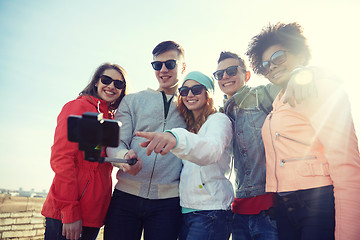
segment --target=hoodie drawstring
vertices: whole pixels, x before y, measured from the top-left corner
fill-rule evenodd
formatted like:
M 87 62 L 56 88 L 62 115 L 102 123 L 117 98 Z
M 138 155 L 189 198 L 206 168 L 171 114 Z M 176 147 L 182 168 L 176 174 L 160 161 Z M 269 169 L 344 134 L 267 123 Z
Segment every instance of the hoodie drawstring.
M 100 108 L 100 103 L 101 103 L 99 99 L 97 106 L 97 109 L 99 113 L 101 113 Z

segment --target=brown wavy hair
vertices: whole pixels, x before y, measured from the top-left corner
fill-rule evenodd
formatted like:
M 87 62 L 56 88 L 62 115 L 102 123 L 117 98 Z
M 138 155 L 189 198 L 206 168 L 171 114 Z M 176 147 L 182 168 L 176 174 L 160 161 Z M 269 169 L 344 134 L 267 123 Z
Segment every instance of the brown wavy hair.
M 214 102 L 212 98 L 210 97 L 208 92 L 206 90 L 206 100 L 207 100 L 205 105 L 203 108 L 201 113 L 197 119 L 195 119 L 193 114 L 192 111 L 187 108 L 184 104 L 180 95 L 178 97 L 178 102 L 177 107 L 180 114 L 184 119 L 186 123 L 187 127 L 186 129 L 191 132 L 197 134 L 202 125 L 204 124 L 208 117 L 212 114 L 217 112 L 216 108 L 214 106 Z
M 127 94 L 127 90 L 126 86 L 128 83 L 128 77 L 127 73 L 124 68 L 117 64 L 108 63 L 104 63 L 98 67 L 95 71 L 94 75 L 92 76 L 91 80 L 87 86 L 78 94 L 81 95 L 88 95 L 93 96 L 97 98 L 101 98 L 98 96 L 96 84 L 100 79 L 101 75 L 103 74 L 105 70 L 109 69 L 113 69 L 120 73 L 122 76 L 126 84 L 119 97 L 116 101 L 112 103 L 108 106 L 110 112 L 111 111 L 115 111 L 118 107 L 123 97 Z

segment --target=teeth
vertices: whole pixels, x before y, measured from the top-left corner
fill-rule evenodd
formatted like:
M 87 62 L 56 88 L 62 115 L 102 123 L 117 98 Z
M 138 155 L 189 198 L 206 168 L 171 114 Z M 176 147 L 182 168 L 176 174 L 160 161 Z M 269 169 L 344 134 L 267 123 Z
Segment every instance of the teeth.
M 193 103 L 197 102 L 197 100 L 189 100 L 186 102 Z
M 231 82 L 229 82 L 222 85 L 225 87 L 229 85 L 232 85 L 234 83 Z
M 111 94 L 112 95 L 116 93 L 114 93 L 109 91 L 105 91 L 106 94 Z

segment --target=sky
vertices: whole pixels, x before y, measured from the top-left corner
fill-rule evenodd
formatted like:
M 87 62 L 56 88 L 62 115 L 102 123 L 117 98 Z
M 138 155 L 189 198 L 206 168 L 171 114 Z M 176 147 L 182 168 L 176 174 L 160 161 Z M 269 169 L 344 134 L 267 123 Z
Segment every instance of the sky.
M 152 60 L 151 52 L 158 43 L 167 40 L 173 40 L 180 43 L 185 50 L 185 59 L 187 63 L 187 72 L 197 70 L 209 75 L 216 70 L 217 60 L 221 51 L 232 51 L 244 56 L 250 39 L 261 31 L 265 26 L 279 22 L 297 22 L 302 25 L 312 51 L 312 65 L 323 66 L 341 77 L 349 95 L 356 129 L 360 133 L 360 106 L 359 81 L 360 34 L 358 25 L 360 21 L 360 0 L 304 0 L 300 1 L 282 0 L 265 1 L 223 0 L 169 0 L 99 1 L 89 0 L 67 1 L 39 0 L 0 0 L 0 134 L 0 188 L 17 190 L 21 187 L 25 190 L 48 191 L 54 175 L 50 167 L 50 153 L 57 116 L 65 103 L 77 97 L 79 92 L 87 85 L 95 69 L 104 62 L 116 63 L 125 68 L 129 75 L 129 91 L 135 92 L 148 88 L 157 89 L 157 81 L 150 64 Z M 265 79 L 253 74 L 248 84 L 254 86 L 268 83 Z M 222 93 L 216 85 L 215 100 L 218 107 L 222 102 Z

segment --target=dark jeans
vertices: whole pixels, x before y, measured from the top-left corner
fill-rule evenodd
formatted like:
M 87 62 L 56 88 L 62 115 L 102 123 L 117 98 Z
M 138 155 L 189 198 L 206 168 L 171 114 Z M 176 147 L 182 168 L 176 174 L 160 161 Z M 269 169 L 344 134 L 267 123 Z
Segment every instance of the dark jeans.
M 232 213 L 231 210 L 208 210 L 204 211 L 197 211 L 183 214 L 183 220 L 181 232 L 179 240 L 225 240 L 229 239 L 231 232 Z
M 44 239 L 47 240 L 65 240 L 67 239 L 63 236 L 62 235 L 62 231 L 63 225 L 61 221 L 56 219 L 50 218 L 46 218 Z M 95 240 L 97 237 L 99 230 L 99 228 L 87 227 L 82 226 L 82 232 L 80 240 Z
M 176 240 L 180 231 L 181 221 L 181 210 L 178 197 L 166 199 L 147 199 L 125 193 L 115 189 L 111 200 L 105 223 L 104 234 L 104 239 L 109 240 L 140 240 L 143 228 L 144 230 L 144 240 Z
M 232 240 L 278 240 L 278 234 L 276 225 L 276 221 L 271 217 L 268 210 L 264 210 L 258 214 L 248 215 L 242 214 L 238 214 L 234 213 L 232 227 Z
M 335 211 L 333 186 L 327 186 L 316 188 L 296 191 L 293 193 L 283 196 L 277 195 L 275 214 L 279 235 L 279 239 L 290 240 L 329 240 L 334 239 L 335 221 Z

